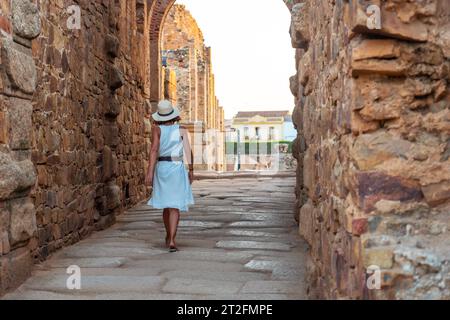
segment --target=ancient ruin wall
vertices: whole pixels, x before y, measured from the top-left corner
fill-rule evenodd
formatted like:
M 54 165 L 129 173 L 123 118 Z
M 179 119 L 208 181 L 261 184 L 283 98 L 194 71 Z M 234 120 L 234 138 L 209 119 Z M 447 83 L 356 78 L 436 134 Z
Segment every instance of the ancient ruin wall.
M 449 90 L 450 50 L 450 8 L 447 0 L 409 1 L 331 1 L 286 1 L 292 12 L 291 42 L 296 49 L 298 73 L 291 80 L 292 91 L 296 98 L 295 123 L 299 132 L 295 153 L 299 160 L 297 198 L 299 211 L 300 232 L 310 244 L 311 264 L 309 270 L 311 295 L 326 298 L 358 298 L 396 299 L 418 298 L 435 299 L 450 298 L 449 252 L 450 234 L 450 94 Z M 381 269 L 381 290 L 369 290 L 366 283 L 371 271 L 367 272 L 372 265 Z M 370 5 L 379 6 L 381 15 L 381 30 L 369 21 L 367 11 Z
M 149 141 L 149 124 L 145 117 L 150 111 L 145 99 L 148 94 L 148 77 L 143 66 L 148 65 L 148 34 L 139 25 L 139 11 L 146 9 L 139 6 L 139 1 L 108 1 L 88 1 L 80 3 L 82 24 L 80 29 L 67 29 L 66 23 L 68 16 L 65 12 L 71 1 L 51 1 L 43 2 L 41 9 L 43 32 L 35 42 L 34 49 L 39 77 L 39 85 L 34 98 L 33 123 L 34 127 L 33 158 L 38 174 L 38 181 L 33 196 L 37 212 L 37 240 L 35 256 L 45 258 L 48 254 L 62 246 L 73 243 L 86 236 L 94 230 L 102 229 L 114 223 L 116 215 L 145 197 L 146 192 L 143 181 Z
M 184 5 L 179 5 L 175 4 L 169 11 L 163 26 L 162 39 L 161 38 L 164 59 L 166 68 L 176 73 L 177 87 L 177 102 L 182 111 L 182 120 L 186 122 L 192 122 L 199 121 L 203 122 L 206 128 L 223 130 L 221 123 L 224 121 L 222 115 L 223 109 L 219 104 L 215 91 L 214 74 L 212 68 L 212 60 L 211 49 L 205 45 L 203 34 L 196 21 Z M 170 98 L 170 92 L 166 92 L 165 96 Z
M 30 270 L 32 259 L 44 259 L 55 250 L 78 241 L 96 230 L 102 229 L 114 223 L 116 215 L 144 198 L 147 192 L 143 181 L 150 141 L 149 104 L 146 99 L 149 95 L 149 32 L 146 3 L 142 1 L 76 1 L 81 13 L 79 26 L 76 11 L 67 12 L 73 1 L 40 1 L 37 6 L 28 0 L 1 1 L 0 29 L 1 33 L 0 139 L 0 292 L 18 285 Z
M 211 49 L 205 45 L 203 34 L 196 21 L 184 5 L 174 5 L 169 10 L 163 26 L 161 44 L 163 52 L 164 76 L 164 97 L 175 101 L 181 111 L 182 123 L 188 127 L 191 133 L 191 139 L 196 157 L 195 170 L 221 170 L 225 169 L 224 118 L 224 109 L 220 106 L 215 90 L 215 77 L 212 66 L 212 56 Z M 171 85 L 172 80 L 176 82 L 175 86 Z M 207 159 L 201 157 L 208 153 Z M 203 137 L 199 136 L 199 132 L 203 132 Z M 198 135 L 193 135 L 195 130 Z
M 27 1 L 14 0 L 0 2 L 0 293 L 28 278 L 33 262 L 30 252 L 31 243 L 30 239 L 36 235 L 36 219 L 35 206 L 30 197 L 30 191 L 36 180 L 36 175 L 31 158 L 32 115 L 33 109 L 31 100 L 35 92 L 38 79 L 35 65 L 32 56 L 31 41 L 41 33 L 41 26 L 37 6 Z

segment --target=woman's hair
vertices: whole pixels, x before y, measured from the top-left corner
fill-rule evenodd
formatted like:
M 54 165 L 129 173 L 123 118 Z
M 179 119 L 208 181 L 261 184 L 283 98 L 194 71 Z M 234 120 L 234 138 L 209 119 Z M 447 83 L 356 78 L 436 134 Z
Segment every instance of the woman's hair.
M 161 122 L 156 121 L 154 122 L 158 125 L 164 125 L 168 123 L 177 122 L 181 121 L 181 118 L 180 117 L 176 117 L 176 118 L 166 121 L 159 121 Z

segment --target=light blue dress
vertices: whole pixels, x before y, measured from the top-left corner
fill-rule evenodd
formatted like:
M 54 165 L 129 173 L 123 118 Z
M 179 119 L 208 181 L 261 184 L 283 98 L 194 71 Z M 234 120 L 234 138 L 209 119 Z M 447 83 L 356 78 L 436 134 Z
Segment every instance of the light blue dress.
M 194 200 L 191 186 L 189 181 L 189 177 L 183 161 L 175 161 L 171 162 L 165 161 L 159 161 L 156 166 L 155 173 L 152 198 L 149 200 L 148 205 L 156 209 L 164 209 L 169 208 L 178 209 L 183 212 L 189 212 L 189 206 L 194 205 Z M 160 152 L 159 157 L 183 157 L 183 142 L 181 137 L 180 126 L 176 125 L 166 126 L 160 126 L 161 131 L 160 144 Z

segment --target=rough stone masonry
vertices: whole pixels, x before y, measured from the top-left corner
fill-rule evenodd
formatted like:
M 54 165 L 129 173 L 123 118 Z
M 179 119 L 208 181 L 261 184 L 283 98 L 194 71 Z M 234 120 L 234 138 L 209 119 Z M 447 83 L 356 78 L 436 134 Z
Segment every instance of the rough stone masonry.
M 27 1 L 12 0 L 0 2 L 0 136 L 0 293 L 14 284 L 24 281 L 28 276 L 33 263 L 30 252 L 30 239 L 36 235 L 37 227 L 35 206 L 30 197 L 31 188 L 35 185 L 36 177 L 34 166 L 31 159 L 32 149 L 32 114 L 33 110 L 32 99 L 36 90 L 38 78 L 35 63 L 32 56 L 31 41 L 40 35 L 41 29 L 41 23 L 37 6 Z
M 194 18 L 184 5 L 174 4 L 168 13 L 164 22 L 161 38 L 161 45 L 163 61 L 162 84 L 163 93 L 161 95 L 170 100 L 180 108 L 182 124 L 188 128 L 191 134 L 191 143 L 196 158 L 194 170 L 213 170 L 222 171 L 225 167 L 225 136 L 224 109 L 220 106 L 215 90 L 215 76 L 213 70 L 211 47 L 206 46 L 202 31 Z M 202 158 L 202 154 L 208 154 L 207 158 Z M 201 139 L 198 138 L 200 132 Z
M 291 36 L 296 52 L 297 74 L 291 78 L 291 89 L 296 98 L 295 123 L 299 132 L 295 153 L 299 161 L 297 197 L 300 232 L 310 244 L 310 295 L 323 298 L 430 299 L 450 299 L 450 293 L 450 95 L 449 88 L 450 64 L 450 7 L 447 0 L 408 1 L 404 0 L 366 1 L 322 0 L 318 1 L 286 1 L 292 12 Z M 366 281 L 379 268 L 381 275 L 381 290 L 369 290 Z M 368 22 L 372 5 L 380 9 L 381 29 L 377 29 Z
M 450 298 L 449 258 L 450 182 L 450 94 L 448 88 L 450 61 L 450 8 L 447 0 L 315 0 L 284 0 L 292 12 L 292 44 L 296 49 L 298 73 L 291 80 L 292 91 L 296 98 L 295 122 L 299 132 L 295 154 L 299 160 L 297 202 L 301 233 L 310 244 L 310 295 L 325 298 L 398 298 L 418 298 L 439 299 Z M 75 0 L 1 0 L 0 8 L 0 294 L 17 286 L 29 275 L 33 262 L 44 259 L 53 252 L 114 223 L 116 215 L 147 196 L 143 179 L 149 143 L 151 105 L 161 99 L 161 27 L 175 0 Z M 381 15 L 381 29 L 369 29 L 367 9 L 371 4 L 379 7 Z M 366 285 L 371 265 L 381 270 L 381 290 L 369 290 Z M 79 20 L 75 11 L 66 11 L 71 5 L 78 5 L 81 14 Z M 75 23 L 68 28 L 68 19 Z
M 87 1 L 52 0 L 48 1 L 2 0 L 0 4 L 0 47 L 1 51 L 0 78 L 0 294 L 17 286 L 28 276 L 34 261 L 42 260 L 59 248 L 76 242 L 97 230 L 105 228 L 114 223 L 116 215 L 146 197 L 147 191 L 144 185 L 144 173 L 150 141 L 150 123 L 148 117 L 151 111 L 149 99 L 149 21 L 147 4 L 142 1 L 117 1 L 113 0 Z M 76 4 L 81 14 L 67 9 Z

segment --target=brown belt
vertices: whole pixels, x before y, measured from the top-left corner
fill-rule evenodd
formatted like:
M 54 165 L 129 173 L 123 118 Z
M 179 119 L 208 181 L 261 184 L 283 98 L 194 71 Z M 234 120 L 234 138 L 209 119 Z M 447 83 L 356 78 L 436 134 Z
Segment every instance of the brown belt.
M 183 157 L 160 157 L 159 156 L 158 161 L 167 162 L 181 162 L 183 161 Z

